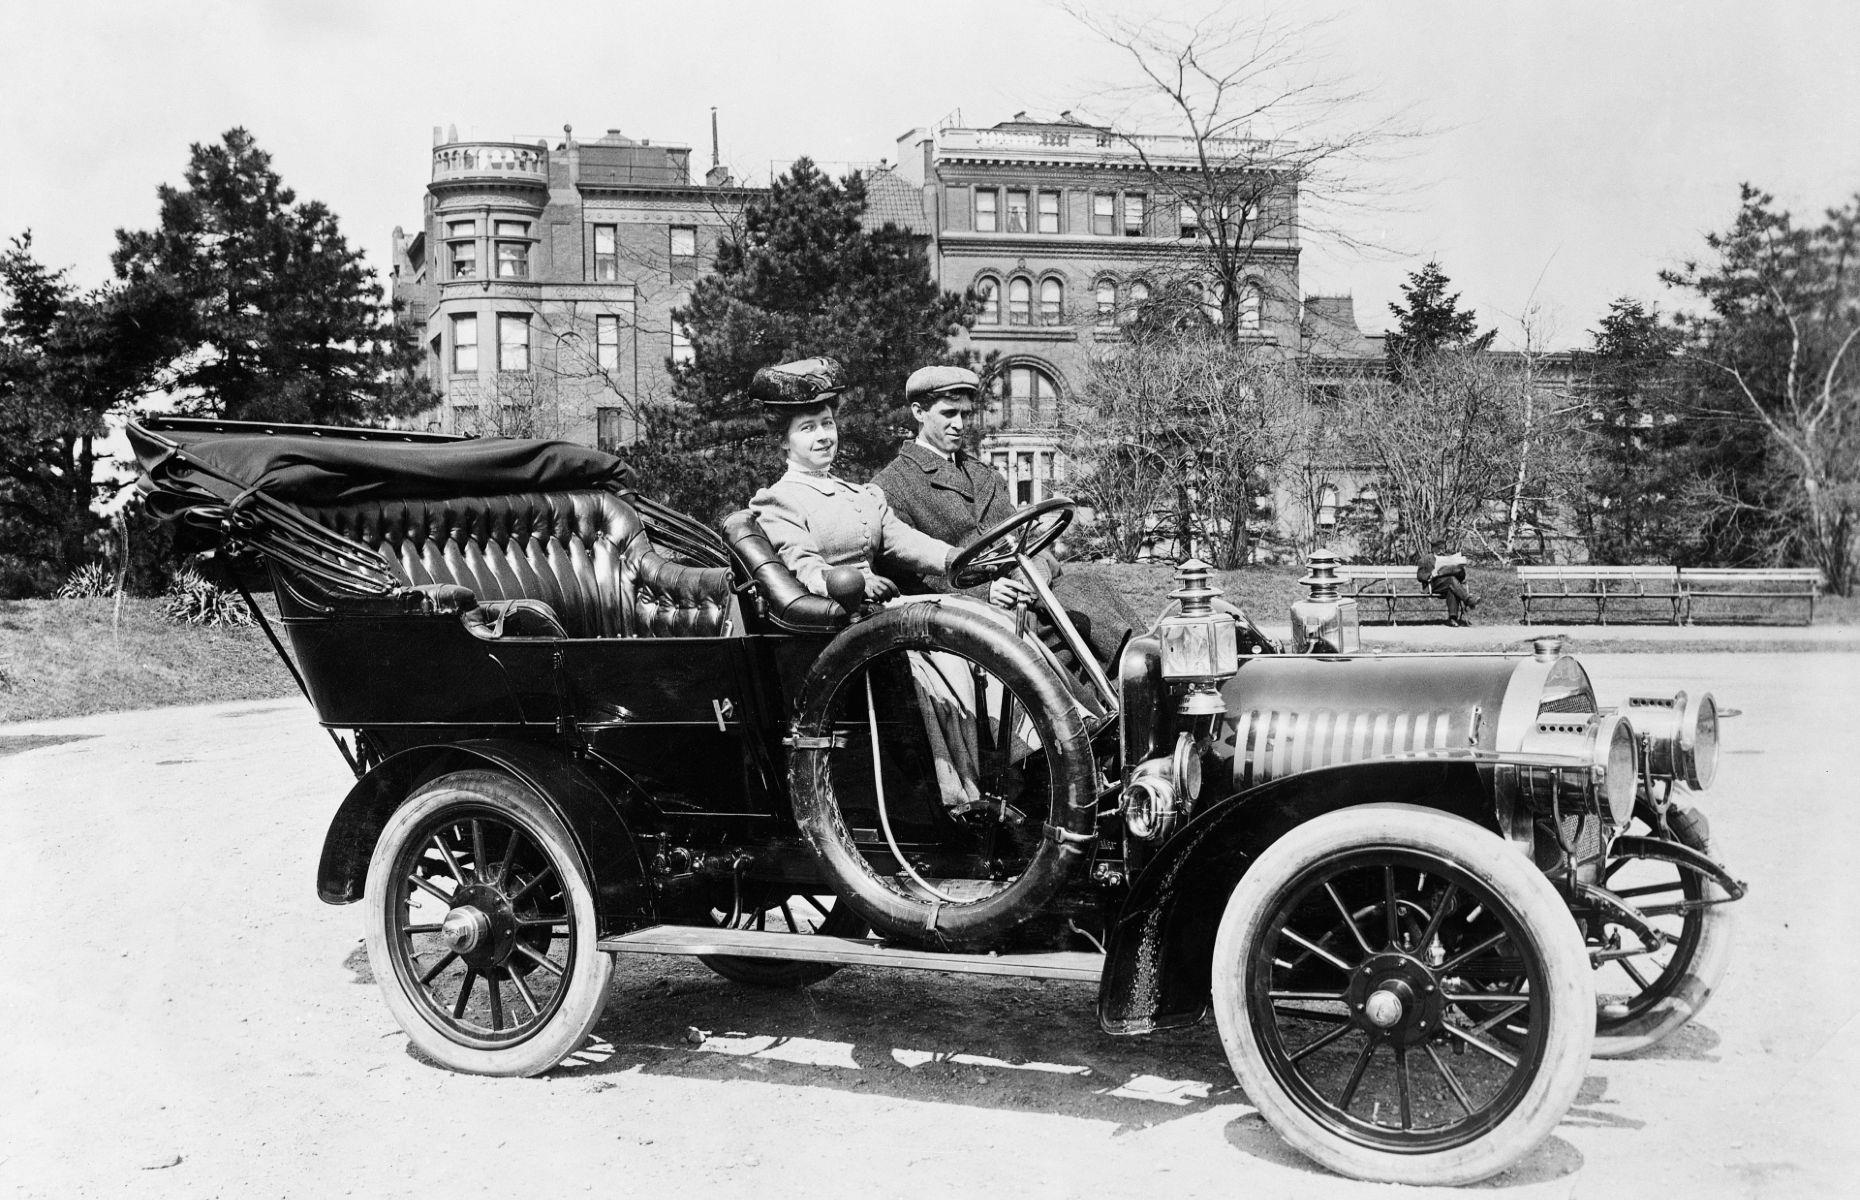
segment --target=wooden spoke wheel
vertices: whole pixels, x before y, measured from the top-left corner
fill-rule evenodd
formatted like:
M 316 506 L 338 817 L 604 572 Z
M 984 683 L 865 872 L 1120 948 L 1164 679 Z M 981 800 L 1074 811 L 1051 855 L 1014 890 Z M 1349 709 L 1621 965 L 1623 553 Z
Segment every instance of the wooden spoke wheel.
M 1369 805 L 1339 811 L 1302 824 L 1263 852 L 1233 892 L 1217 935 L 1213 966 L 1213 1003 L 1224 1046 L 1247 1095 L 1289 1144 L 1331 1169 L 1353 1177 L 1417 1184 L 1466 1184 L 1515 1164 L 1547 1135 L 1571 1103 L 1582 1080 L 1593 1034 L 1593 976 L 1578 928 L 1551 884 L 1497 835 L 1448 814 L 1404 805 Z M 1501 973 L 1515 982 L 1501 991 L 1479 982 Z
M 613 972 L 612 957 L 597 950 L 593 893 L 570 837 L 550 808 L 514 780 L 486 770 L 447 774 L 421 788 L 390 818 L 376 846 L 365 889 L 368 913 L 366 944 L 371 966 L 394 1015 L 421 1053 L 454 1070 L 491 1075 L 533 1075 L 548 1070 L 580 1046 L 602 1011 Z

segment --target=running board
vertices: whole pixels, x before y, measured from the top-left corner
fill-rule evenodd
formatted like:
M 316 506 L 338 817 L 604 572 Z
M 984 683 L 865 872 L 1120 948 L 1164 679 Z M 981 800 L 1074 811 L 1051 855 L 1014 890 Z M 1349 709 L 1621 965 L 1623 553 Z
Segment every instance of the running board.
M 1099 983 L 1104 959 L 1101 954 L 1081 952 L 1052 952 L 1009 954 L 955 953 L 894 947 L 874 939 L 658 925 L 598 941 L 597 949 L 614 954 L 674 956 L 716 956 L 816 962 Z

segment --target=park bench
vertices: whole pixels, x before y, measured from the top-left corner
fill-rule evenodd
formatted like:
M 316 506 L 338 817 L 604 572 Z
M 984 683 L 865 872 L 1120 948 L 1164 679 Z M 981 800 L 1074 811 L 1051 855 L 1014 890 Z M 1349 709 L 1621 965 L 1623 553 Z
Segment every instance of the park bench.
M 1623 605 L 1639 608 L 1650 603 L 1668 606 L 1672 623 L 1679 624 L 1683 619 L 1686 599 L 1676 567 L 1644 565 L 1616 566 L 1572 565 L 1518 566 L 1524 624 L 1533 622 L 1533 604 L 1541 608 L 1551 605 L 1593 606 L 1595 622 L 1606 625 L 1611 603 L 1619 616 Z
M 1806 600 L 1805 624 L 1812 624 L 1815 606 L 1822 583 L 1821 573 L 1815 568 L 1794 569 L 1772 568 L 1681 568 L 1678 581 L 1686 596 L 1686 623 L 1691 624 L 1701 619 L 1699 601 L 1707 601 L 1707 612 L 1703 619 L 1710 623 L 1733 619 L 1764 620 L 1792 601 Z M 1725 611 L 1720 601 L 1754 601 L 1762 603 L 1744 605 L 1741 611 Z
M 1340 568 L 1350 584 L 1347 592 L 1358 600 L 1359 619 L 1369 620 L 1369 610 L 1381 605 L 1384 622 L 1394 624 L 1398 604 L 1415 604 L 1432 614 L 1444 613 L 1444 601 L 1417 582 L 1414 564 L 1351 564 Z

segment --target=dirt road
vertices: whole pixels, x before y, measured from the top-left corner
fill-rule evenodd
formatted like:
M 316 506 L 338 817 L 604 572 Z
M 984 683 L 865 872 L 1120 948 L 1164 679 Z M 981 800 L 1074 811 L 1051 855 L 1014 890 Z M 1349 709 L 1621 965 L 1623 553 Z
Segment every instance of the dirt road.
M 30 1196 L 650 1195 L 1007 1196 L 1379 1196 L 1392 1190 L 1330 1177 L 1282 1147 L 1232 1082 L 1211 1026 L 1150 1039 L 1114 1040 L 1097 1032 L 1088 987 L 851 970 L 802 993 L 768 993 L 731 984 L 694 965 L 624 962 L 592 1048 L 543 1080 L 490 1080 L 451 1075 L 412 1056 L 367 973 L 358 911 L 319 904 L 312 879 L 324 826 L 347 785 L 347 773 L 301 702 L 262 702 L 0 728 L 0 794 L 8 829 L 5 925 L 9 1035 L 0 1046 L 0 1192 Z M 1850 1194 L 1860 1122 L 1860 969 L 1852 929 L 1860 910 L 1860 793 L 1851 746 L 1860 724 L 1860 654 L 1705 655 L 1589 657 L 1604 694 L 1636 685 L 1709 686 L 1744 715 L 1729 724 L 1721 781 L 1705 799 L 1724 858 L 1754 889 L 1742 908 L 1732 977 L 1700 1021 L 1646 1059 L 1594 1063 L 1577 1105 L 1544 1148 L 1488 1187 L 1509 1196 L 1813 1196 Z

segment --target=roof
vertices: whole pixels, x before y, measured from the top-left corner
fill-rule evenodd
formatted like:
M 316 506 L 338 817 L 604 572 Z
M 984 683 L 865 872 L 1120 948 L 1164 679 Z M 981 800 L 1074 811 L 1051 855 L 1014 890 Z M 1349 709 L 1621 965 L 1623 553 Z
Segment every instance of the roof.
M 922 195 L 917 188 L 902 178 L 888 165 L 867 170 L 864 176 L 868 203 L 861 223 L 866 230 L 875 231 L 888 222 L 907 232 L 928 233 L 928 223 L 924 217 Z
M 1381 338 L 1365 336 L 1356 322 L 1353 296 L 1326 296 L 1310 295 L 1304 299 L 1302 339 L 1311 353 L 1324 358 L 1380 358 L 1383 352 Z

